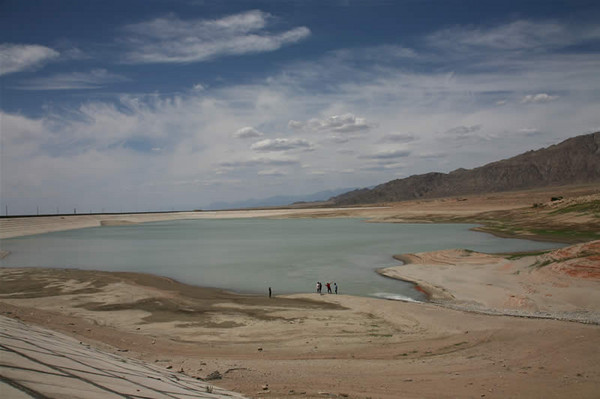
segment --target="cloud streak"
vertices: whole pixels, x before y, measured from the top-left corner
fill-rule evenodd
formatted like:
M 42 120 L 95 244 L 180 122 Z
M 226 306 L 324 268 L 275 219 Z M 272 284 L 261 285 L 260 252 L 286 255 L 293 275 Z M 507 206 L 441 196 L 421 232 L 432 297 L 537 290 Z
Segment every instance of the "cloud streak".
M 49 61 L 57 59 L 60 56 L 59 52 L 45 46 L 39 45 L 13 44 L 6 43 L 0 45 L 0 76 L 34 69 L 42 66 Z
M 251 145 L 251 149 L 258 152 L 275 152 L 295 150 L 299 150 L 310 151 L 314 149 L 314 145 L 308 141 L 304 139 L 293 139 L 277 138 L 275 139 L 266 139 L 255 143 Z
M 94 89 L 100 88 L 113 83 L 128 81 L 129 79 L 122 75 L 111 73 L 104 69 L 96 69 L 89 72 L 77 72 L 56 74 L 47 77 L 30 79 L 16 87 L 23 90 L 71 90 Z
M 600 31 L 594 28 L 582 27 L 573 28 L 556 21 L 540 21 L 518 20 L 513 22 L 493 27 L 466 27 L 460 26 L 441 30 L 428 36 L 428 40 L 431 45 L 448 49 L 463 49 L 473 48 L 507 51 L 524 50 L 548 50 L 568 46 L 586 40 L 592 40 L 600 38 Z
M 546 93 L 537 93 L 539 94 L 531 95 L 526 95 L 521 101 L 521 103 L 525 104 L 532 103 L 534 104 L 545 103 L 553 101 L 559 98 L 559 96 L 554 95 L 550 95 Z
M 271 14 L 255 10 L 210 20 L 204 19 L 183 20 L 172 14 L 152 20 L 126 26 L 124 30 L 127 36 L 121 40 L 127 49 L 124 60 L 129 63 L 178 63 L 203 62 L 226 56 L 260 53 L 274 51 L 284 46 L 296 43 L 309 37 L 311 32 L 307 27 L 297 27 L 283 32 L 273 33 L 267 30 Z
M 289 128 L 296 130 L 325 131 L 336 133 L 352 133 L 365 132 L 371 129 L 372 125 L 368 123 L 365 118 L 357 117 L 351 113 L 347 113 L 342 115 L 334 115 L 325 119 L 314 118 L 304 122 L 294 120 L 290 120 L 288 124 Z
M 263 134 L 252 127 L 243 127 L 235 132 L 233 135 L 234 138 L 241 139 L 255 138 L 263 136 Z

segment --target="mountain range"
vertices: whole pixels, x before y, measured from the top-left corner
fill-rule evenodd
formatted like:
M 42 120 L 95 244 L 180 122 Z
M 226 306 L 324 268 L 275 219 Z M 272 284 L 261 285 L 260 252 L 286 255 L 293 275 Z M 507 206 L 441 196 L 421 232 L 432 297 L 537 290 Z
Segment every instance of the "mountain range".
M 511 158 L 494 162 L 472 169 L 458 169 L 448 173 L 433 172 L 390 181 L 373 187 L 354 190 L 329 198 L 336 205 L 346 205 L 391 202 L 424 198 L 434 198 L 483 193 L 519 190 L 542 187 L 584 183 L 600 182 L 600 132 L 570 138 L 558 144 L 542 149 L 529 151 Z
M 331 190 L 321 191 L 316 193 L 303 195 L 283 195 L 257 199 L 258 198 L 241 201 L 229 202 L 213 202 L 205 209 L 218 210 L 234 209 L 257 208 L 262 207 L 285 206 L 294 203 L 307 202 L 311 203 L 325 201 L 329 198 L 354 189 L 350 188 L 340 188 Z

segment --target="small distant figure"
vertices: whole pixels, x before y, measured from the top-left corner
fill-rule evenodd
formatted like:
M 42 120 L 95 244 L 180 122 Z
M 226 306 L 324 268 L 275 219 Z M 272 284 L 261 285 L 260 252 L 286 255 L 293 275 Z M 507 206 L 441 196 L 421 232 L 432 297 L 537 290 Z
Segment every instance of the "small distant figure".
M 336 296 L 338 293 L 338 287 L 337 283 L 334 282 L 333 285 L 334 283 L 334 289 Z
M 272 296 L 272 290 L 270 286 L 268 289 L 269 298 L 273 297 Z
M 331 287 L 331 283 L 327 282 L 326 285 L 328 294 L 331 294 L 332 292 Z
M 316 287 L 317 293 L 321 294 L 322 289 L 322 285 L 321 282 L 317 282 Z

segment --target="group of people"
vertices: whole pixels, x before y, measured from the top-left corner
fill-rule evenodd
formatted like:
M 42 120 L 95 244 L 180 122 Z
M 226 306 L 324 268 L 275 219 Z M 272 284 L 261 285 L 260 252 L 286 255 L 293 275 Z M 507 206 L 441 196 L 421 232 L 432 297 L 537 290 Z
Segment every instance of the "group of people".
M 337 283 L 333 282 L 334 283 L 327 282 L 325 285 L 327 289 L 327 293 L 331 294 L 332 292 L 332 284 L 336 295 L 338 292 L 338 288 Z M 321 294 L 322 292 L 322 284 L 321 282 L 317 282 L 316 285 L 316 289 L 317 293 Z
M 324 284 L 326 285 L 328 295 L 333 293 L 338 294 L 338 287 L 337 283 L 333 282 L 328 282 Z M 323 285 L 321 282 L 317 282 L 316 285 L 316 289 L 317 293 L 322 294 L 322 291 Z M 269 285 L 268 290 L 268 297 L 271 298 L 272 296 L 272 289 Z M 332 288 L 333 286 L 333 290 L 332 292 Z

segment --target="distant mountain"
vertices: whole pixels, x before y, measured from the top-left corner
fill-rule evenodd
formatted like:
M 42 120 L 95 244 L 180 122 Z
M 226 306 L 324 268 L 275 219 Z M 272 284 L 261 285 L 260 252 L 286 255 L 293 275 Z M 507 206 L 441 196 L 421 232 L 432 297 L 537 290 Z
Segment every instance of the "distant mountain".
M 390 181 L 370 189 L 366 188 L 352 191 L 330 198 L 337 205 L 345 205 L 390 202 L 424 198 L 432 198 L 481 193 L 506 191 L 581 183 L 600 182 L 600 132 L 570 138 L 553 146 L 534 151 L 530 151 L 508 159 L 495 162 L 473 169 L 458 169 L 449 173 L 428 173 Z
M 215 202 L 210 204 L 206 209 L 218 210 L 225 209 L 232 209 L 253 208 L 279 206 L 292 205 L 290 204 L 301 202 L 314 202 L 325 201 L 333 196 L 352 190 L 352 188 L 339 188 L 341 189 L 328 190 L 306 195 L 290 196 L 276 196 L 260 199 L 251 199 L 242 201 L 230 202 Z

